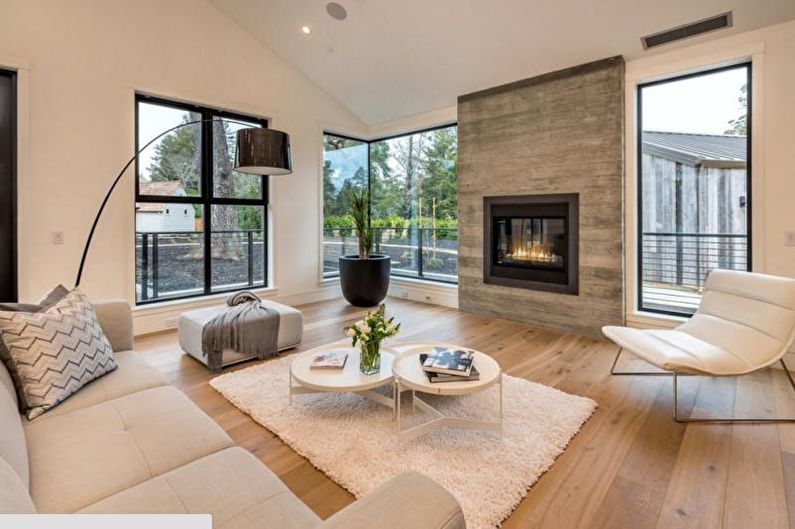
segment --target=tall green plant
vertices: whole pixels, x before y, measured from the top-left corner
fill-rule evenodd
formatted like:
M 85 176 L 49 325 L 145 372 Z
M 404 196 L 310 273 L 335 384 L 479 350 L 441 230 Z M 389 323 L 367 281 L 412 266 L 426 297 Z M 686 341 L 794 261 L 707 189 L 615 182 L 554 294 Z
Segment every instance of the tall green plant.
M 373 233 L 369 225 L 369 197 L 366 189 L 351 189 L 349 195 L 351 206 L 351 212 L 358 235 L 359 257 L 363 259 L 368 259 L 373 245 Z

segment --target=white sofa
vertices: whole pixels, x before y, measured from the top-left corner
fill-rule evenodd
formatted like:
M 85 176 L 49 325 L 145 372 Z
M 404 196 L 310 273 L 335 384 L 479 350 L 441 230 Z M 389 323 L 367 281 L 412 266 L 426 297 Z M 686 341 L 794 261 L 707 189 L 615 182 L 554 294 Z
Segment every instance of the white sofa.
M 91 383 L 52 410 L 30 422 L 20 415 L 11 379 L 5 367 L 0 364 L 0 513 L 211 513 L 214 527 L 226 529 L 381 528 L 456 529 L 466 527 L 459 505 L 449 493 L 429 479 L 415 473 L 401 474 L 323 522 L 270 471 L 246 450 L 236 447 L 228 435 L 212 420 L 133 351 L 132 326 L 129 306 L 124 302 L 104 302 L 97 305 L 100 322 L 113 347 L 119 367 L 115 371 Z

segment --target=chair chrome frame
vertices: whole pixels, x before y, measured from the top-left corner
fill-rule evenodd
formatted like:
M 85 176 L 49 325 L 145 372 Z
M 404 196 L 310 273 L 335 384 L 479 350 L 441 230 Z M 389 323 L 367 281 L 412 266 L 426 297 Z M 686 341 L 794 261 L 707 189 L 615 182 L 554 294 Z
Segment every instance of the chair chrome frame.
M 686 418 L 681 418 L 678 413 L 678 377 L 683 376 L 701 376 L 699 375 L 663 371 L 641 372 L 615 371 L 619 358 L 623 351 L 623 347 L 620 347 L 611 366 L 610 374 L 618 376 L 629 376 L 633 375 L 642 376 L 672 376 L 673 380 L 673 409 L 672 413 L 674 421 L 678 423 L 786 423 L 795 422 L 795 418 L 706 418 L 694 418 L 690 417 Z M 795 383 L 789 370 L 782 357 L 779 361 L 788 380 L 794 393 L 795 391 Z M 705 374 L 702 376 L 736 376 L 734 375 L 715 375 Z

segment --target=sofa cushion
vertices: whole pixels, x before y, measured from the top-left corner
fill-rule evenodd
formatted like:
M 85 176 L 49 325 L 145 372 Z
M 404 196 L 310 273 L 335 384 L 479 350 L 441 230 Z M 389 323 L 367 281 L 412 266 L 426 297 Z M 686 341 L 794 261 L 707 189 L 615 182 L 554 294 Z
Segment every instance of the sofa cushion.
M 0 459 L 4 459 L 17 474 L 27 490 L 29 483 L 29 471 L 26 441 L 17 406 L 16 395 L 14 389 L 10 384 L 10 377 L 4 366 L 0 362 L 0 402 Z
M 36 421 L 58 415 L 144 390 L 168 385 L 167 379 L 155 368 L 134 351 L 113 352 L 118 368 L 112 372 L 89 383 L 68 399 L 38 418 L 33 419 Z
M 129 350 L 133 349 L 133 330 L 131 309 L 129 304 L 123 300 L 105 300 L 94 303 L 100 325 L 115 352 Z
M 92 513 L 210 513 L 213 517 L 213 528 L 218 529 L 272 529 L 293 528 L 298 529 L 314 527 L 321 522 L 319 518 L 292 494 L 279 478 L 247 451 L 238 447 L 232 447 L 205 457 L 119 493 L 87 507 L 81 512 Z
M 25 312 L 32 313 L 44 311 L 59 301 L 70 292 L 63 285 L 58 285 L 45 296 L 38 304 L 20 303 L 0 303 L 0 311 L 9 312 Z M 1 337 L 0 339 L 0 362 L 12 370 L 9 374 L 13 382 L 13 387 L 15 391 L 17 404 L 21 413 L 24 413 L 27 407 L 24 401 L 24 395 L 22 391 L 22 383 L 17 374 L 15 365 L 11 361 L 11 357 Z
M 67 398 L 89 382 L 115 369 L 116 364 L 110 344 L 99 326 L 94 308 L 85 295 L 76 289 L 45 311 L 35 313 L 19 312 L 0 312 L 0 333 L 7 349 L 9 371 L 17 376 L 17 380 L 21 385 L 27 415 L 31 419 L 42 414 Z
M 31 498 L 27 487 L 22 481 L 16 471 L 2 458 L 0 458 L 0 513 L 5 514 L 31 514 L 37 512 Z
M 25 424 L 30 464 L 30 491 L 35 504 L 40 512 L 73 512 L 97 501 L 199 458 L 232 445 L 232 441 L 220 427 L 177 389 L 166 386 L 149 389 L 59 415 L 43 417 Z

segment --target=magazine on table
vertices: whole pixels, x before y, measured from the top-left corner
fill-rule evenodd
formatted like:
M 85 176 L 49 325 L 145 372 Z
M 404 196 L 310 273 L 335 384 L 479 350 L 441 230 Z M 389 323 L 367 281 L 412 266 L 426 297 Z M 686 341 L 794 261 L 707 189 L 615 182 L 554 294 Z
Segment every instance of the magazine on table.
M 434 353 L 442 352 L 442 350 L 438 350 L 428 354 L 419 354 L 419 360 L 422 368 L 430 383 L 452 382 L 459 381 L 468 381 L 479 380 L 479 372 L 472 361 L 469 362 L 469 367 L 467 371 L 456 371 L 454 374 L 428 370 L 426 366 L 430 357 L 434 355 Z
M 430 372 L 449 375 L 469 376 L 473 365 L 474 356 L 474 352 L 470 350 L 458 349 L 438 349 L 428 353 L 425 359 L 422 363 L 422 369 L 427 372 Z
M 326 369 L 340 369 L 344 368 L 348 355 L 348 351 L 326 351 L 315 355 L 310 365 L 311 368 Z

